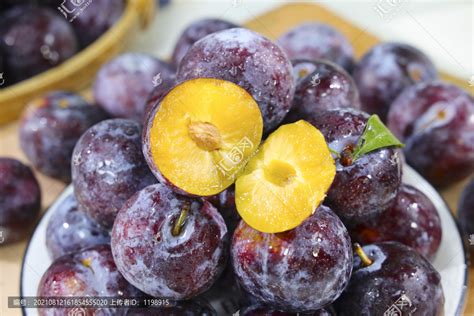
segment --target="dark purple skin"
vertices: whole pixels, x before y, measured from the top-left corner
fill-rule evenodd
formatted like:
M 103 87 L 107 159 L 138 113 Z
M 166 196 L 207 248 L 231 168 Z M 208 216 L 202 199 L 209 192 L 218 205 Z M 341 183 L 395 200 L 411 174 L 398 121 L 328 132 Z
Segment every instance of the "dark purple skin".
M 155 163 L 152 158 L 150 136 L 149 136 L 152 128 L 155 116 L 158 111 L 160 106 L 160 102 L 166 95 L 176 84 L 169 80 L 167 86 L 159 87 L 152 92 L 150 98 L 156 99 L 156 103 L 152 104 L 153 101 L 148 101 L 145 115 L 143 132 L 142 135 L 142 151 L 146 161 L 151 171 L 158 181 L 158 182 L 166 185 L 170 188 L 175 192 L 181 195 L 188 196 L 197 197 L 201 197 L 199 196 L 193 195 L 183 190 L 176 186 L 162 175 L 160 171 L 156 167 Z M 166 84 L 164 81 L 162 84 Z
M 41 193 L 39 185 L 31 169 L 27 166 L 12 158 L 0 157 L 0 246 L 17 241 L 26 236 L 30 229 L 36 221 L 41 207 Z
M 84 212 L 79 209 L 75 196 L 72 192 L 62 202 L 58 207 L 49 220 L 46 232 L 46 244 L 50 256 L 53 260 L 66 254 L 78 252 L 83 249 L 97 245 L 110 244 L 110 233 L 92 220 Z
M 417 189 L 408 185 L 402 184 L 399 192 L 395 200 L 392 205 L 381 213 L 376 215 L 365 221 L 348 228 L 352 240 L 364 244 L 371 244 L 376 242 L 389 241 L 397 241 L 415 249 L 429 260 L 433 259 L 440 245 L 442 236 L 441 222 L 436 208 L 426 195 Z
M 141 189 L 156 182 L 146 163 L 141 150 L 141 126 L 132 120 L 120 119 L 111 119 L 96 124 L 84 133 L 75 146 L 72 158 L 72 181 L 76 198 L 83 209 L 91 218 L 106 228 L 111 228 L 114 222 L 117 213 L 128 198 Z
M 241 218 L 237 210 L 235 202 L 235 187 L 233 184 L 232 186 L 220 193 L 213 196 L 205 197 L 203 198 L 210 202 L 216 207 L 223 217 L 225 221 L 229 231 L 232 233 L 240 222 Z
M 240 306 L 243 306 L 249 303 L 249 299 L 247 295 L 241 288 L 234 273 L 231 262 L 229 261 L 221 275 L 208 291 L 205 292 L 197 297 L 210 302 L 214 302 L 218 304 L 222 315 L 222 310 L 227 315 L 233 315 L 239 310 Z
M 225 267 L 228 243 L 228 232 L 222 217 L 216 209 L 208 202 L 178 195 L 165 185 L 161 184 L 156 184 L 147 187 L 137 193 L 125 203 L 117 216 L 112 232 L 112 247 L 114 258 L 119 270 L 128 281 L 144 292 L 152 296 L 177 300 L 183 300 L 191 298 L 208 290 L 217 279 Z M 172 231 L 184 207 L 189 209 L 185 222 L 178 236 L 173 235 Z
M 404 294 L 411 300 L 412 307 L 406 306 L 402 309 L 403 315 L 407 315 L 411 311 L 416 315 L 429 315 L 438 316 L 443 315 L 444 298 L 440 275 L 430 263 L 430 262 L 413 249 L 397 242 L 382 242 L 362 247 L 373 263 L 368 267 L 363 266 L 359 257 L 355 255 L 353 272 L 349 285 L 340 297 L 334 304 L 338 316 L 369 315 L 382 315 Z
M 147 99 L 154 88 L 154 82 L 158 83 L 166 78 L 175 77 L 175 71 L 170 65 L 152 56 L 141 53 L 126 53 L 115 58 L 103 65 L 97 74 L 93 87 L 93 95 L 96 102 L 100 106 L 113 117 L 127 118 L 142 122 Z
M 102 245 L 88 248 L 76 253 L 63 256 L 55 260 L 42 277 L 38 289 L 38 297 L 83 297 L 87 296 L 96 297 L 108 297 L 121 298 L 144 297 L 142 293 L 127 282 L 122 276 L 115 265 L 109 245 Z M 63 316 L 75 315 L 73 308 L 38 308 L 40 316 Z M 103 308 L 86 308 L 87 315 L 115 315 L 120 314 L 120 310 Z
M 289 312 L 307 312 L 317 310 L 333 302 L 342 292 L 348 283 L 352 268 L 352 254 L 351 243 L 348 232 L 338 217 L 327 206 L 320 206 L 314 214 L 293 230 L 277 234 L 269 234 L 258 232 L 242 221 L 234 233 L 231 250 L 233 266 L 237 277 L 244 290 L 256 298 L 260 303 L 272 306 L 273 309 Z
M 0 44 L 5 54 L 6 66 L 6 71 L 11 82 L 17 82 L 26 79 L 60 64 L 73 55 L 78 51 L 78 47 L 77 40 L 71 25 L 60 16 L 58 12 L 46 7 L 42 8 L 38 7 L 25 5 L 12 8 L 3 14 L 0 18 Z
M 291 313 L 278 311 L 266 306 L 260 305 L 255 305 L 249 306 L 240 310 L 239 316 L 336 316 L 335 312 L 331 306 L 323 308 L 313 312 L 303 313 Z
M 339 216 L 345 220 L 360 222 L 390 206 L 395 199 L 401 183 L 402 167 L 401 154 L 398 150 L 389 147 L 376 150 L 360 157 L 354 161 L 349 158 L 365 128 L 369 116 L 363 112 L 352 109 L 336 109 L 319 113 L 307 118 L 309 122 L 319 129 L 324 136 L 331 150 L 339 153 L 341 157 L 336 157 L 336 176 L 329 190 L 325 203 L 331 207 Z
M 69 14 L 67 18 L 71 23 L 77 36 L 79 43 L 82 48 L 86 47 L 97 39 L 110 28 L 119 20 L 125 8 L 125 4 L 124 0 L 109 0 L 91 1 L 87 7 L 83 6 L 74 6 L 73 2 L 78 2 L 75 0 L 68 0 L 63 4 L 67 9 L 79 10 L 83 7 L 85 8 L 81 13 L 76 15 L 76 12 Z M 57 6 L 61 5 L 63 1 L 61 0 Z
M 295 122 L 301 119 L 305 120 L 309 117 L 316 115 L 318 112 L 337 108 L 351 108 L 360 109 L 360 104 L 359 97 L 356 85 L 349 74 L 339 66 L 333 63 L 321 60 L 313 61 L 314 70 L 299 81 L 296 85 L 293 106 L 284 121 Z M 307 68 L 301 68 L 305 64 L 301 64 L 300 71 Z
M 470 247 L 471 252 L 474 252 L 474 248 L 472 244 L 471 240 L 474 240 L 474 237 L 470 237 L 474 235 L 474 180 L 471 180 L 468 184 L 464 189 L 459 202 L 458 213 L 458 218 L 463 234 L 464 239 L 466 239 L 468 244 L 472 247 Z
M 305 59 L 312 60 L 325 59 L 333 62 L 344 68 L 347 72 L 351 73 L 354 65 L 354 54 L 352 46 L 347 39 L 340 32 L 328 25 L 320 23 L 304 23 L 295 27 L 280 37 L 277 42 L 287 54 L 290 59 Z
M 437 77 L 437 72 L 433 64 L 427 56 L 417 49 L 407 44 L 393 43 L 382 43 L 374 47 L 364 55 L 354 70 L 353 76 L 359 90 L 362 109 L 371 114 L 378 114 L 381 119 L 385 121 L 389 110 L 392 103 L 399 94 L 406 88 L 418 82 L 435 80 Z
M 159 107 L 159 104 L 168 93 L 168 92 L 174 88 L 177 84 L 175 76 L 171 76 L 166 78 L 163 78 L 162 82 L 155 86 L 148 97 L 145 107 L 143 118 L 143 124 L 145 127 L 148 121 L 149 121 L 149 117 L 155 108 Z
M 159 109 L 159 102 L 155 106 L 151 108 L 149 113 L 146 114 L 146 121 L 143 129 L 142 138 L 142 151 L 145 159 L 151 171 L 157 180 L 157 182 L 164 184 L 175 192 L 180 195 L 198 198 L 201 198 L 201 196 L 194 195 L 187 192 L 178 187 L 162 175 L 156 166 L 152 158 L 150 137 L 151 128 L 153 125 L 153 119 Z
M 406 145 L 404 150 L 407 162 L 425 177 L 429 181 L 437 187 L 444 187 L 468 177 L 474 170 L 474 98 L 465 91 L 453 85 L 439 81 L 421 83 L 408 88 L 393 102 L 388 119 L 388 126 Z
M 279 46 L 256 32 L 241 28 L 233 28 L 208 35 L 195 43 L 187 52 L 180 64 L 177 75 L 178 83 L 191 79 L 203 77 L 215 78 L 230 81 L 242 87 L 255 99 L 261 110 L 264 124 L 264 133 L 267 133 L 278 126 L 291 108 L 292 101 L 294 94 L 294 83 L 291 64 L 286 55 Z
M 21 148 L 33 166 L 44 174 L 67 183 L 71 181 L 71 158 L 74 147 L 82 134 L 93 125 L 107 118 L 107 114 L 99 107 L 91 105 L 80 96 L 69 92 L 57 91 L 32 100 L 23 115 L 19 128 L 19 136 Z
M 173 64 L 178 67 L 182 59 L 192 45 L 199 40 L 204 37 L 212 33 L 223 30 L 238 27 L 236 24 L 226 21 L 219 19 L 210 18 L 212 19 L 202 19 L 194 22 L 187 26 L 183 32 L 180 36 L 175 46 L 174 51 L 171 58 Z
M 27 4 L 31 1 L 27 0 L 2 0 L 0 3 L 0 13 L 1 13 L 5 10 L 10 8 L 15 5 L 26 4 Z
M 29 2 L 33 1 L 39 4 L 39 5 L 46 6 L 52 6 L 53 8 L 57 8 L 57 6 L 61 5 L 61 4 L 63 0 L 26 0 L 27 2 L 30 1 Z M 15 0 L 10 0 L 13 1 Z

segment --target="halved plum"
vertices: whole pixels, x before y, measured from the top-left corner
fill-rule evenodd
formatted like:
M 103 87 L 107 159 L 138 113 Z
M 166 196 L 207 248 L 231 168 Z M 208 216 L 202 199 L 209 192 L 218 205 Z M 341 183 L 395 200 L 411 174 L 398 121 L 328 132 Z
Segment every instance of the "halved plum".
M 328 147 L 321 132 L 307 122 L 301 120 L 292 124 L 283 125 L 268 137 L 258 152 L 250 161 L 242 174 L 236 181 L 236 203 L 237 209 L 243 220 L 251 227 L 262 232 L 273 233 L 285 231 L 294 228 L 299 225 L 314 212 L 326 195 L 336 173 L 335 164 Z
M 243 89 L 237 85 L 227 81 L 207 78 L 202 78 L 187 81 L 177 86 L 168 93 L 148 117 L 145 129 L 143 143 L 143 151 L 149 165 L 155 176 L 163 182 L 169 182 L 178 192 L 200 196 L 208 196 L 217 194 L 233 184 L 237 175 L 257 149 L 261 140 L 263 123 L 261 113 L 255 100 Z

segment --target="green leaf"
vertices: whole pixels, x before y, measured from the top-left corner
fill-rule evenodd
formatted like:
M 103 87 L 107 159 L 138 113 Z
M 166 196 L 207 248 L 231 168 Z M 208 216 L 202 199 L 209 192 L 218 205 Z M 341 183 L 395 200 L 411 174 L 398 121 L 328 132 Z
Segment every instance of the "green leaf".
M 340 153 L 339 152 L 335 150 L 330 148 L 331 147 L 328 147 L 329 151 L 338 158 L 340 157 Z
M 363 155 L 364 155 L 380 148 L 388 147 L 392 146 L 399 147 L 404 147 L 404 144 L 400 142 L 382 122 L 378 116 L 374 114 L 370 116 L 368 120 L 364 131 L 358 142 L 353 154 L 353 159 L 354 161 Z

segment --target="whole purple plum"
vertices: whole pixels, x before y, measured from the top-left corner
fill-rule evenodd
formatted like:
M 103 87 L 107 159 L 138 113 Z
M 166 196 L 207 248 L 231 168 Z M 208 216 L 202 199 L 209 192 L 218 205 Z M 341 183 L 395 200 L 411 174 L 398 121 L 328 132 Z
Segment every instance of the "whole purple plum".
M 389 113 L 388 126 L 406 145 L 404 152 L 408 163 L 424 176 L 429 181 L 437 187 L 446 186 L 465 178 L 474 170 L 474 98 L 465 91 L 453 85 L 438 81 L 420 83 L 408 88 L 395 100 Z
M 314 214 L 293 230 L 276 234 L 261 233 L 255 230 L 242 221 L 234 233 L 231 250 L 233 267 L 237 277 L 244 290 L 256 298 L 260 303 L 270 305 L 273 309 L 289 312 L 307 312 L 317 310 L 333 302 L 342 292 L 348 283 L 352 268 L 352 254 L 351 243 L 348 232 L 338 217 L 327 206 L 320 206 Z
M 51 217 L 48 223 L 46 231 L 46 243 L 50 256 L 53 260 L 66 254 L 77 252 L 85 248 L 103 244 L 110 244 L 110 233 L 88 217 L 85 212 L 80 210 L 75 197 L 71 192 L 61 203 Z
M 324 136 L 331 150 L 339 155 L 336 159 L 336 175 L 325 202 L 344 220 L 361 221 L 389 207 L 396 198 L 401 182 L 402 169 L 401 156 L 400 152 L 394 148 L 381 148 L 363 155 L 354 161 L 351 157 L 363 133 L 369 116 L 363 112 L 352 109 L 335 109 L 321 112 L 308 118 L 309 122 L 319 129 Z
M 40 211 L 41 205 L 41 193 L 39 185 L 33 173 L 29 167 L 14 159 L 2 157 L 0 157 L 0 246 L 8 243 L 17 241 L 26 235 L 30 228 L 35 223 Z
M 356 255 L 354 262 L 354 267 L 350 283 L 338 300 L 334 304 L 338 316 L 366 315 L 426 315 L 439 316 L 443 315 L 444 297 L 440 275 L 426 258 L 413 249 L 398 242 L 381 242 L 363 247 L 363 252 L 367 258 L 362 259 Z
M 209 34 L 226 29 L 238 27 L 236 24 L 226 21 L 219 19 L 212 18 L 208 19 L 204 19 L 198 20 L 194 22 L 187 26 L 177 41 L 171 58 L 174 65 L 178 66 L 180 62 L 189 49 L 195 42 Z
M 83 0 L 78 6 L 74 4 L 79 2 L 76 0 L 67 0 L 66 2 L 62 1 L 58 5 L 62 5 L 69 9 L 74 11 L 67 16 L 72 25 L 82 48 L 86 47 L 97 39 L 118 21 L 122 14 L 125 8 L 125 0 L 108 0 L 92 1 L 86 6 Z M 76 14 L 79 10 L 81 10 L 80 13 Z
M 312 72 L 299 79 L 296 85 L 293 106 L 284 121 L 294 122 L 300 119 L 305 120 L 321 111 L 339 108 L 360 108 L 360 103 L 357 88 L 351 77 L 344 69 L 333 63 L 321 60 L 312 61 L 313 68 Z M 300 63 L 300 71 L 305 72 L 303 68 L 303 64 Z
M 97 74 L 93 87 L 93 95 L 96 103 L 100 106 L 112 116 L 117 117 L 133 119 L 142 122 L 145 110 L 147 98 L 154 88 L 166 78 L 175 77 L 175 71 L 170 65 L 152 56 L 141 53 L 126 53 L 115 58 L 103 65 Z
M 279 38 L 277 42 L 287 54 L 290 59 L 306 59 L 310 60 L 325 59 L 333 62 L 339 65 L 345 69 L 350 73 L 352 70 L 354 62 L 354 54 L 352 46 L 347 39 L 335 29 L 328 25 L 320 23 L 304 23 L 293 28 Z
M 5 12 L 0 18 L 0 45 L 5 53 L 6 71 L 9 79 L 12 83 L 21 81 L 58 65 L 75 54 L 78 50 L 77 40 L 71 25 L 60 16 L 59 13 L 49 8 L 44 7 L 26 6 L 17 6 Z
M 405 88 L 422 81 L 430 81 L 437 78 L 437 72 L 433 64 L 427 56 L 417 49 L 407 44 L 393 43 L 383 43 L 377 45 L 364 55 L 355 68 L 353 75 L 359 90 L 362 108 L 365 111 L 371 114 L 377 114 L 385 121 L 389 110 L 392 103 L 395 99 Z
M 147 187 L 138 192 L 125 203 L 118 214 L 112 230 L 112 249 L 117 267 L 126 279 L 135 286 L 147 294 L 157 297 L 164 297 L 176 300 L 182 300 L 191 298 L 206 291 L 218 278 L 225 266 L 228 241 L 228 232 L 222 216 L 209 202 L 177 195 L 168 187 L 162 184 L 156 184 Z
M 94 220 L 106 228 L 111 228 L 116 215 L 126 200 L 139 190 L 156 181 L 146 163 L 141 150 L 141 126 L 134 121 L 123 119 L 109 119 L 101 122 L 93 126 L 84 133 L 75 146 L 72 158 L 72 181 L 76 198 L 84 211 Z
M 23 151 L 33 166 L 46 175 L 59 179 L 65 182 L 71 182 L 71 158 L 74 147 L 76 143 L 84 132 L 93 125 L 103 120 L 107 117 L 106 113 L 99 107 L 90 105 L 80 96 L 69 92 L 57 91 L 35 99 L 30 102 L 22 117 L 19 128 L 20 145 Z
M 399 192 L 393 204 L 381 213 L 353 226 L 349 224 L 349 232 L 353 241 L 356 241 L 362 244 L 368 244 L 385 241 L 397 241 L 413 248 L 428 259 L 433 259 L 440 245 L 442 236 L 441 221 L 436 208 L 427 196 L 416 188 L 408 185 L 402 184 Z
M 278 126 L 282 121 L 290 109 L 294 93 L 294 82 L 292 72 L 292 66 L 286 55 L 279 46 L 256 32 L 241 28 L 233 28 L 210 34 L 193 44 L 181 61 L 177 76 L 178 82 L 182 82 L 190 79 L 204 77 L 221 79 L 233 82 L 248 91 L 258 104 L 262 113 L 265 134 Z
M 143 297 L 142 293 L 127 282 L 120 273 L 115 265 L 109 245 L 101 245 L 82 250 L 73 254 L 69 254 L 61 257 L 55 260 L 41 278 L 37 294 L 40 297 L 98 297 L 121 298 Z M 58 316 L 85 315 L 89 316 L 98 315 L 120 315 L 120 310 L 112 308 L 42 308 L 38 309 L 40 316 Z M 83 314 L 79 314 L 82 310 Z

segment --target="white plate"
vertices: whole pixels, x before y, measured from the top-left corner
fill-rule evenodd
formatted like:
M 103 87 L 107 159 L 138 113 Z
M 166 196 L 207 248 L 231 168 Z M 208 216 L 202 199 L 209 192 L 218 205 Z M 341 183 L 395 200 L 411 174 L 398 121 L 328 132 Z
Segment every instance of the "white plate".
M 404 166 L 404 172 L 403 181 L 417 188 L 426 194 L 431 200 L 437 208 L 441 219 L 443 235 L 441 245 L 434 263 L 435 268 L 439 271 L 442 277 L 442 284 L 446 301 L 445 304 L 445 316 L 461 315 L 464 307 L 468 276 L 467 260 L 467 256 L 462 238 L 458 227 L 455 220 L 445 202 L 435 189 L 425 180 L 409 166 Z M 45 243 L 46 239 L 46 229 L 48 221 L 50 217 L 61 202 L 72 190 L 72 186 L 68 186 L 65 190 L 45 214 L 38 224 L 26 249 L 22 267 L 20 282 L 20 288 L 21 296 L 36 296 L 38 285 L 42 275 L 47 269 L 51 263 Z M 38 315 L 37 309 L 25 309 L 24 314 L 29 316 Z

